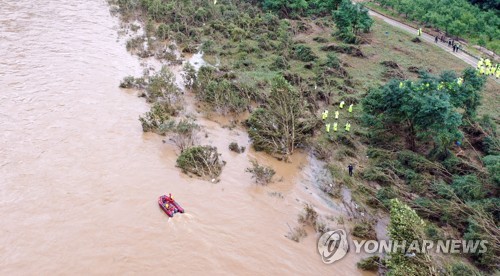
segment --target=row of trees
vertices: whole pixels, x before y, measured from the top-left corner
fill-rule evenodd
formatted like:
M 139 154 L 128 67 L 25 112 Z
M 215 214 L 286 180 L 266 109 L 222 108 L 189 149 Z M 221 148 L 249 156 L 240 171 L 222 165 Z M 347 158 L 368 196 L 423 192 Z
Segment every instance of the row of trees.
M 373 0 L 382 6 L 393 9 L 401 14 L 404 14 L 409 20 L 418 20 L 424 24 L 433 26 L 445 31 L 452 35 L 474 40 L 474 41 L 487 46 L 494 51 L 500 50 L 500 15 L 496 10 L 485 11 L 465 0 Z

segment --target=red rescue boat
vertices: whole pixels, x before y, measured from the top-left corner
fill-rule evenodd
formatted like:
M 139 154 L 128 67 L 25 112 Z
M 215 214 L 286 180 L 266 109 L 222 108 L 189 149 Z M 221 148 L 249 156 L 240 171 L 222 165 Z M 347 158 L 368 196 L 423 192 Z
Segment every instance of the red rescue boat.
M 178 212 L 180 213 L 184 213 L 184 209 L 175 201 L 171 195 L 170 193 L 167 197 L 167 195 L 163 195 L 159 197 L 158 202 L 159 205 L 163 210 L 169 217 L 173 217 L 174 214 Z

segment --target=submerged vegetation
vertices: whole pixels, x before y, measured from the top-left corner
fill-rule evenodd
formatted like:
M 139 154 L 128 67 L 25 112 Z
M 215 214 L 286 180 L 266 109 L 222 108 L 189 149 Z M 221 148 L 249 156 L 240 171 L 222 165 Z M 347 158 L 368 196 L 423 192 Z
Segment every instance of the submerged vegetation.
M 193 174 L 202 177 L 207 177 L 211 179 L 214 179 L 219 176 L 222 170 L 224 163 L 220 160 L 219 155 L 217 148 L 210 146 L 194 146 L 186 149 L 181 153 L 177 160 L 177 166 L 182 169 L 183 172 Z
M 498 268 L 500 251 L 499 232 L 500 143 L 497 135 L 498 113 L 495 104 L 498 85 L 478 75 L 476 71 L 450 59 L 443 59 L 443 52 L 425 43 L 412 43 L 413 37 L 369 17 L 362 6 L 348 1 L 280 0 L 246 1 L 205 1 L 117 0 L 123 17 L 132 19 L 139 15 L 148 20 L 144 31 L 132 39 L 130 45 L 141 57 L 162 55 L 169 62 L 178 62 L 174 49 L 186 54 L 202 50 L 208 63 L 197 70 L 189 62 L 184 65 L 184 84 L 208 110 L 222 114 L 250 113 L 245 123 L 254 148 L 285 160 L 299 148 L 309 149 L 327 164 L 334 184 L 323 189 L 332 199 L 342 198 L 342 188 L 350 188 L 357 217 L 390 212 L 389 234 L 392 239 L 428 238 L 483 239 L 488 241 L 488 252 L 464 256 L 483 271 L 491 272 Z M 185 172 L 203 177 L 215 178 L 220 175 L 223 164 L 215 147 L 197 145 L 195 123 L 184 118 L 175 118 L 179 112 L 181 98 L 171 73 L 163 69 L 152 77 L 126 78 L 120 86 L 141 89 L 152 110 L 140 117 L 144 130 L 172 136 L 181 152 L 176 164 Z M 372 270 L 377 266 L 387 268 L 390 275 L 428 275 L 437 271 L 478 271 L 462 262 L 438 263 L 423 254 L 412 260 L 396 253 L 389 258 L 381 256 L 360 263 L 360 267 Z M 329 229 L 312 206 L 307 205 L 299 219 L 300 226 L 290 229 L 289 238 L 298 241 L 307 234 L 305 228 L 310 227 L 320 233 Z M 359 237 L 376 239 L 373 219 L 354 220 L 353 231 Z M 255 162 L 249 170 L 259 183 L 269 183 L 275 172 Z M 356 164 L 355 176 L 349 177 L 345 169 L 350 164 Z M 236 144 L 231 144 L 230 149 L 237 152 L 242 149 Z M 328 109 L 329 115 L 322 120 L 320 114 Z M 339 118 L 334 118 L 335 111 L 339 111 Z M 333 122 L 338 124 L 338 129 L 333 129 Z M 345 129 L 346 122 L 353 128 Z M 325 128 L 329 122 L 332 128 Z
M 271 154 L 278 154 L 286 157 L 294 152 L 295 148 L 304 143 L 307 138 L 311 136 L 315 121 L 311 119 L 313 117 L 308 110 L 304 100 L 298 92 L 282 77 L 278 76 L 273 81 L 272 89 L 266 105 L 255 110 L 251 115 L 247 122 L 249 135 L 253 141 L 253 145 L 256 150 L 263 150 Z
M 256 160 L 252 160 L 251 163 L 252 163 L 252 167 L 246 169 L 246 172 L 248 172 L 252 174 L 252 178 L 255 179 L 256 184 L 265 185 L 269 184 L 272 180 L 272 177 L 276 174 L 275 170 L 270 167 L 262 165 L 259 164 Z

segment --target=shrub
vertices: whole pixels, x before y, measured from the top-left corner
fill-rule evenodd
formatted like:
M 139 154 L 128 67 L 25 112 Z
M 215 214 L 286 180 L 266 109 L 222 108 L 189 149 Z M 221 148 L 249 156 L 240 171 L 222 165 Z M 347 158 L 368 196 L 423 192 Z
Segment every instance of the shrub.
M 389 200 L 393 199 L 398 197 L 398 193 L 390 186 L 391 187 L 384 187 L 377 191 L 376 198 L 380 201 L 386 206 L 390 205 L 389 204 Z
M 313 61 L 317 59 L 317 56 L 315 55 L 310 47 L 305 45 L 298 45 L 294 47 L 294 49 L 293 58 L 304 62 L 308 62 Z
M 202 43 L 201 50 L 202 51 L 207 54 L 211 54 L 215 53 L 215 44 L 213 40 L 207 40 Z
M 299 215 L 298 221 L 302 224 L 311 226 L 316 229 L 316 226 L 318 218 L 318 214 L 312 205 L 308 204 L 305 204 L 303 209 L 303 213 Z
M 477 269 L 470 265 L 463 262 L 455 262 L 449 266 L 447 270 L 448 270 L 451 276 L 482 276 L 483 274 L 477 270 Z
M 500 187 L 500 155 L 488 155 L 483 158 L 483 161 L 489 173 L 491 182 L 497 186 L 498 187 Z
M 197 73 L 194 67 L 190 62 L 186 62 L 186 63 L 183 68 L 183 73 L 182 73 L 184 80 L 184 84 L 187 88 L 192 89 L 197 83 Z
M 366 258 L 357 263 L 357 267 L 360 269 L 367 271 L 374 271 L 374 272 L 378 271 L 380 262 L 380 257 L 378 256 L 373 256 Z
M 156 35 L 159 40 L 164 40 L 168 38 L 169 30 L 168 26 L 166 24 L 162 23 L 158 26 L 158 27 L 156 31 Z
M 372 223 L 368 221 L 363 221 L 355 224 L 352 231 L 352 235 L 356 237 L 365 239 L 376 240 L 376 233 L 374 228 L 373 223 Z
M 194 121 L 186 119 L 182 119 L 178 122 L 171 121 L 167 124 L 165 124 L 164 131 L 172 133 L 171 139 L 181 152 L 190 147 L 194 146 L 196 142 L 196 134 L 199 128 L 199 127 Z
M 152 105 L 149 112 L 147 112 L 143 115 L 139 117 L 139 121 L 141 122 L 142 128 L 144 132 L 154 132 L 161 135 L 165 134 L 165 123 L 169 120 L 170 116 L 176 115 L 176 110 L 168 103 L 163 101 L 161 102 L 157 102 Z
M 119 86 L 121 88 L 132 88 L 141 89 L 145 87 L 146 85 L 144 78 L 136 78 L 132 76 L 126 76 L 121 82 Z
M 486 252 L 482 252 L 478 251 L 469 254 L 476 263 L 483 267 L 490 269 L 494 269 L 497 267 L 499 258 L 499 245 L 497 241 L 499 231 L 497 226 L 496 228 L 496 232 L 490 233 L 485 232 L 486 228 L 483 221 L 481 221 L 481 217 L 477 219 L 469 219 L 469 225 L 464 235 L 464 239 L 470 241 L 484 240 L 487 241 L 486 247 L 487 247 Z
M 296 242 L 299 242 L 302 237 L 306 237 L 308 235 L 303 227 L 295 227 L 294 229 L 290 231 L 288 235 L 286 237 Z
M 184 173 L 190 173 L 202 177 L 206 177 L 215 178 L 219 176 L 222 171 L 223 163 L 219 158 L 219 155 L 216 147 L 210 146 L 195 146 L 186 149 L 181 153 L 176 162 L 178 167 L 181 168 Z
M 464 176 L 456 176 L 453 178 L 452 187 L 456 195 L 460 198 L 465 201 L 470 201 L 482 199 L 486 196 L 487 192 L 484 188 L 482 184 L 479 180 L 476 175 L 466 175 Z
M 229 149 L 234 152 L 239 153 L 240 153 L 244 152 L 245 148 L 246 147 L 239 147 L 238 143 L 234 142 L 231 142 L 229 145 Z
M 246 172 L 252 173 L 252 178 L 254 178 L 257 184 L 266 185 L 270 183 L 272 179 L 276 172 L 270 167 L 261 165 L 259 165 L 257 161 L 253 160 L 250 162 L 252 163 L 252 167 L 246 169 Z
M 290 68 L 290 66 L 287 60 L 284 56 L 278 56 L 271 65 L 271 67 L 270 68 L 274 70 L 286 70 Z
M 160 99 L 164 99 L 168 102 L 174 102 L 180 94 L 179 88 L 175 85 L 175 76 L 172 74 L 167 66 L 163 66 L 159 72 L 154 75 L 150 77 L 148 86 L 146 89 L 146 95 L 149 102 L 154 102 Z
M 215 68 L 206 66 L 202 66 L 199 70 L 196 78 L 191 78 L 193 87 L 196 94 L 199 99 L 208 103 L 214 107 L 218 111 L 222 113 L 231 112 L 240 112 L 246 109 L 249 102 L 249 99 L 236 83 L 232 81 L 234 74 L 226 73 L 228 74 L 221 74 L 221 72 L 217 72 Z
M 337 56 L 333 53 L 328 53 L 327 55 L 327 59 L 325 65 L 331 68 L 340 68 L 340 61 Z

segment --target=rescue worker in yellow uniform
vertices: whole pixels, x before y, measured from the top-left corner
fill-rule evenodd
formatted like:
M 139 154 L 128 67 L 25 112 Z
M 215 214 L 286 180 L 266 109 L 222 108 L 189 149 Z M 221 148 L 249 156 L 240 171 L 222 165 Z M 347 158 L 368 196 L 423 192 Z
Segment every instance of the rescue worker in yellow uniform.
M 481 57 L 477 64 L 477 69 L 480 69 L 484 63 L 484 59 L 482 58 Z
M 342 109 L 343 109 L 345 102 L 343 101 L 341 101 L 339 105 L 341 110 Z

